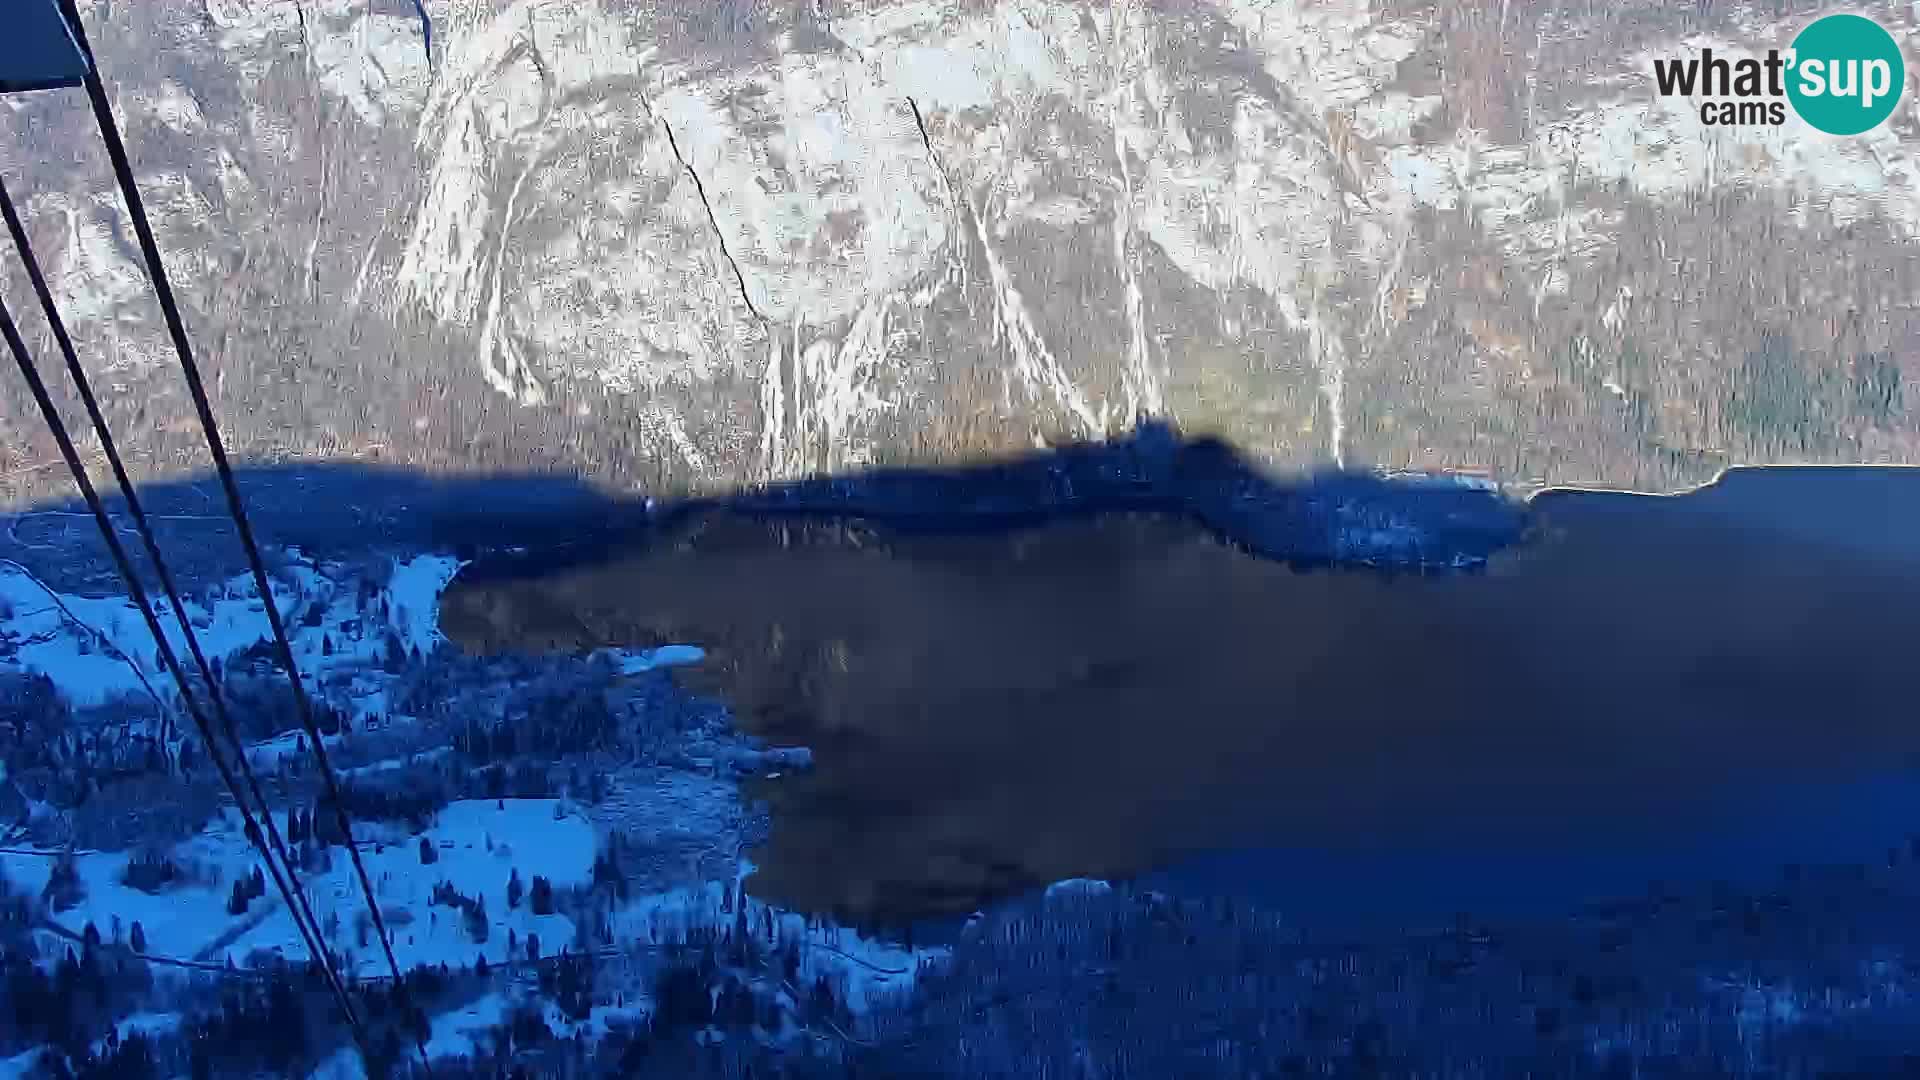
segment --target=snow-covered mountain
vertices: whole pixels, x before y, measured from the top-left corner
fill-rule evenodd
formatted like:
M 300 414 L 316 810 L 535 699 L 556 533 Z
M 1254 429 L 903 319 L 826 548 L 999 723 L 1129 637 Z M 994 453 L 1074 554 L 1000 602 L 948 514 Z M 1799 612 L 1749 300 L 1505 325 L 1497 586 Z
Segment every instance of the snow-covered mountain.
M 1428 5 L 1400 0 L 1215 0 L 1209 3 L 942 0 L 653 3 L 432 0 L 431 51 L 412 2 L 170 2 L 82 5 L 236 443 L 248 453 L 370 457 L 438 468 L 533 464 L 579 471 L 616 486 L 717 485 L 883 461 L 948 457 L 1109 430 L 1151 411 L 1230 438 L 1275 461 L 1483 467 L 1506 478 L 1672 485 L 1754 457 L 1912 459 L 1920 455 L 1920 411 L 1913 398 L 1910 244 L 1920 221 L 1911 94 L 1884 128 L 1843 141 L 1807 129 L 1703 127 L 1691 102 L 1654 93 L 1651 60 L 1702 44 L 1735 51 L 1786 44 L 1801 23 L 1771 5 Z M 173 471 L 192 434 L 160 331 L 77 93 L 10 99 L 0 151 L 82 346 L 156 472 Z M 57 480 L 30 408 L 10 389 L 8 480 L 17 496 Z M 1774 385 L 1807 415 L 1757 413 L 1734 403 Z M 1910 10 L 1874 7 L 1899 36 L 1915 32 Z

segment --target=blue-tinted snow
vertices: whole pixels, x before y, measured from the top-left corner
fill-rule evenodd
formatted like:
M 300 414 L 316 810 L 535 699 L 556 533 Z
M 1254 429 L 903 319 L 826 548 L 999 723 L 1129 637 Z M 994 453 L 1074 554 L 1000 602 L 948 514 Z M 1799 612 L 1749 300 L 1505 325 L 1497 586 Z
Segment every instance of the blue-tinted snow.
M 404 967 L 444 962 L 457 967 L 483 957 L 496 964 L 506 960 L 509 929 L 523 942 L 536 933 L 548 953 L 574 942 L 573 922 L 562 915 L 534 916 L 525 900 L 514 910 L 506 902 L 507 881 L 516 868 L 526 888 L 537 874 L 562 889 L 589 881 L 597 843 L 590 823 L 555 799 L 457 801 L 444 808 L 423 835 L 439 855 L 433 865 L 420 864 L 417 836 L 376 847 L 362 840 L 362 856 L 393 934 L 395 956 Z M 276 951 L 291 961 L 307 955 L 294 924 L 272 888 L 241 916 L 228 915 L 226 903 L 232 880 L 251 874 L 258 857 L 229 812 L 216 824 L 171 850 L 179 864 L 203 875 L 204 879 L 150 895 L 119 882 L 130 856 L 124 852 L 96 852 L 75 857 L 86 896 L 77 906 L 51 917 L 77 934 L 90 921 L 107 937 L 114 936 L 117 917 L 122 940 L 134 921 L 141 921 L 150 952 L 157 955 L 242 962 L 256 949 Z M 332 943 L 361 975 L 383 974 L 386 962 L 377 942 L 359 945 L 354 922 L 365 907 L 349 859 L 337 852 L 330 871 L 300 875 L 319 920 L 339 919 Z M 487 943 L 475 944 L 456 909 L 429 905 L 433 889 L 442 880 L 468 897 L 484 897 L 491 926 Z M 0 852 L 0 866 L 17 887 L 37 893 L 44 889 L 55 860 L 45 855 Z
M 40 583 L 16 565 L 0 561 L 0 630 L 18 645 L 13 659 L 0 667 L 46 674 L 75 705 L 97 705 L 118 696 L 145 693 L 131 663 L 158 689 L 170 686 L 149 629 L 128 596 L 87 597 L 61 593 L 58 599 L 86 629 L 75 628 Z M 429 652 L 442 640 L 437 623 L 438 598 L 461 564 L 449 555 L 424 555 L 396 561 L 384 587 L 387 619 L 380 624 L 378 604 L 361 605 L 358 578 L 330 576 L 293 552 L 273 583 L 273 601 L 282 618 L 303 673 L 311 677 L 332 669 L 375 663 L 383 657 L 389 630 L 402 646 Z M 226 658 L 271 638 L 271 628 L 251 576 L 235 576 L 202 598 L 184 598 L 189 623 L 208 658 Z M 185 659 L 187 646 L 166 600 L 155 597 L 155 610 L 176 654 Z M 309 626 L 308 610 L 319 607 L 318 622 Z M 98 642 L 107 641 L 123 656 L 110 655 Z
M 387 587 L 391 623 L 403 644 L 425 653 L 430 652 L 445 639 L 438 628 L 437 611 L 440 596 L 464 563 L 446 555 L 424 555 L 405 560 L 395 560 Z
M 426 1052 L 431 1059 L 459 1055 L 477 1055 L 484 1049 L 475 1037 L 506 1021 L 511 1004 L 509 997 L 501 993 L 491 993 L 461 1008 L 437 1015 L 431 1019 L 431 1033 L 426 1045 Z
M 506 903 L 506 885 L 516 869 L 526 889 L 538 875 L 562 889 L 589 882 L 598 842 L 591 822 L 559 799 L 458 801 L 444 808 L 424 833 L 412 837 L 383 823 L 362 823 L 355 831 L 402 966 L 507 961 L 509 930 L 521 949 L 536 934 L 547 954 L 578 945 L 573 922 L 564 915 L 534 916 L 525 898 L 516 909 Z M 53 918 L 76 935 L 91 923 L 106 937 L 124 941 L 138 921 L 152 955 L 247 963 L 261 951 L 299 962 L 307 952 L 277 893 L 271 889 L 236 917 L 225 908 L 233 881 L 252 874 L 259 861 L 231 809 L 169 852 L 187 877 L 158 895 L 121 884 L 129 852 L 76 852 L 85 898 Z M 426 654 L 445 642 L 436 622 L 439 596 L 463 564 L 453 557 L 430 554 L 397 561 L 365 602 L 357 574 L 287 552 L 274 571 L 273 597 L 305 677 L 328 676 L 335 703 L 362 713 L 384 711 L 386 682 L 376 669 L 391 641 Z M 145 692 L 133 668 L 164 694 L 169 686 L 146 625 L 127 597 L 57 594 L 67 614 L 25 569 L 0 562 L 0 627 L 17 647 L 0 668 L 44 673 L 76 707 Z M 884 995 L 908 990 L 922 965 L 945 954 L 940 949 L 907 949 L 774 909 L 742 896 L 736 878 L 733 894 L 757 926 L 770 916 L 785 936 L 803 942 L 800 980 L 827 977 L 856 1012 Z M 633 896 L 613 916 L 627 940 L 683 940 L 698 927 L 731 925 L 722 882 Z M 270 638 L 270 624 L 250 576 L 236 576 L 187 601 L 187 614 L 209 658 L 228 658 Z M 329 941 L 363 977 L 383 974 L 386 962 L 377 942 L 361 943 L 358 920 L 364 908 L 350 861 L 335 850 L 331 870 L 300 874 L 318 919 L 333 926 Z M 472 1053 L 474 1033 L 502 1020 L 513 1001 L 496 993 L 433 1019 L 432 1056 Z M 625 677 L 705 659 L 697 645 L 670 645 L 648 650 L 605 650 L 614 673 Z M 25 892 L 42 892 L 55 862 L 51 853 L 0 852 L 0 870 Z M 489 940 L 476 943 L 457 909 L 430 905 L 433 888 L 444 880 L 465 896 L 485 898 Z M 555 1024 L 597 1038 L 613 1022 L 644 1017 L 644 997 L 623 1008 L 599 1007 L 582 1025 Z M 291 731 L 249 747 L 261 767 L 299 752 L 299 736 Z M 163 1030 L 179 1018 L 157 1012 L 128 1018 L 125 1030 Z M 0 1061 L 0 1078 L 34 1073 L 35 1054 Z M 327 1064 L 338 1075 L 358 1075 L 359 1063 L 348 1053 Z M 175 649 L 185 649 L 163 600 L 157 611 Z M 799 748 L 782 752 L 781 765 L 804 766 L 808 754 Z M 432 865 L 418 859 L 422 836 L 438 856 Z M 363 773 L 400 766 L 398 759 L 362 766 Z M 416 752 L 415 759 L 446 752 L 435 748 Z
M 602 650 L 601 654 L 611 659 L 617 672 L 624 675 L 632 675 L 665 667 L 698 663 L 705 659 L 705 652 L 701 647 L 690 645 L 667 645 L 648 650 Z

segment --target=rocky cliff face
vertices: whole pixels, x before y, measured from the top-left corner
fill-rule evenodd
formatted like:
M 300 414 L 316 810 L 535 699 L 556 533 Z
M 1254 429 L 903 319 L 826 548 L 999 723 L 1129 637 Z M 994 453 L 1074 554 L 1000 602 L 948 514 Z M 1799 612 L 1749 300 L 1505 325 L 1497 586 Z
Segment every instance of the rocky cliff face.
M 1201 3 L 940 0 L 657 3 L 430 1 L 431 53 L 412 1 L 93 3 L 82 6 L 234 443 L 249 456 L 348 455 L 430 466 L 564 468 L 624 487 L 707 487 L 873 463 L 951 458 L 1114 430 L 1149 412 L 1232 439 L 1273 462 L 1476 468 L 1510 479 L 1673 485 L 1703 478 L 1729 460 L 1920 460 L 1912 240 L 1920 222 L 1912 94 L 1878 131 L 1838 140 L 1804 127 L 1704 127 L 1693 103 L 1654 94 L 1651 60 L 1708 43 L 1729 51 L 1784 47 L 1806 18 L 1778 5 L 1419 4 L 1406 0 L 1217 0 Z M 57 91 L 8 101 L 0 156 L 84 353 L 147 473 L 195 467 L 190 416 L 80 95 Z M 14 499 L 54 490 L 53 452 L 15 380 L 6 380 L 4 470 Z M 44 342 L 23 277 L 9 267 L 8 303 Z M 1899 36 L 1917 30 L 1905 7 L 1876 13 Z

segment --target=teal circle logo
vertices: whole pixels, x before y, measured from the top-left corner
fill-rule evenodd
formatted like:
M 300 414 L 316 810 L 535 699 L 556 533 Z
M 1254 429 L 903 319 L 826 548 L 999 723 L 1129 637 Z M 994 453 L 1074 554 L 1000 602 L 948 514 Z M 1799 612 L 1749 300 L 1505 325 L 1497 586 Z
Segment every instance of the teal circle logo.
M 1821 17 L 1805 27 L 1793 41 L 1787 93 L 1796 114 L 1819 131 L 1834 135 L 1855 135 L 1884 123 L 1898 103 L 1905 85 L 1904 57 L 1896 40 L 1874 20 L 1850 13 Z

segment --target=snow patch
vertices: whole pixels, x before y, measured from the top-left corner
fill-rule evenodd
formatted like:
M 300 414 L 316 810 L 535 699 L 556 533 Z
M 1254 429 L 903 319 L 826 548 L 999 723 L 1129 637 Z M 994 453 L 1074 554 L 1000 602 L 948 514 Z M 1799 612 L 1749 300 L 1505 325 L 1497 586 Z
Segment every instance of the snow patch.
M 361 853 L 383 909 L 405 911 L 400 920 L 388 918 L 395 953 L 404 970 L 423 964 L 470 965 L 483 955 L 492 965 L 508 961 L 508 931 L 515 932 L 523 957 L 529 935 L 538 935 L 544 956 L 574 943 L 574 923 L 564 915 L 534 915 L 525 896 L 517 907 L 509 907 L 506 886 L 515 871 L 529 893 L 535 876 L 547 877 L 557 891 L 589 881 L 597 846 L 591 824 L 555 799 L 464 800 L 449 804 L 422 836 L 438 856 L 430 866 L 419 862 L 420 837 Z M 457 908 L 431 906 L 432 888 L 443 880 L 465 896 L 483 899 L 488 919 L 487 941 L 476 944 Z M 363 900 L 345 859 L 338 859 L 322 903 L 337 906 L 344 921 L 363 908 Z M 361 975 L 385 971 L 385 959 L 376 942 L 355 951 L 350 961 Z
M 386 123 L 390 111 L 411 112 L 423 106 L 430 76 L 420 21 L 411 11 L 375 14 L 367 5 L 335 3 L 327 18 L 312 20 L 315 31 L 309 39 L 310 59 L 322 90 L 345 101 L 360 121 L 376 126 Z
M 945 960 L 951 951 L 941 947 L 909 947 L 885 942 L 830 923 L 813 924 L 805 915 L 780 910 L 743 894 L 736 885 L 734 903 L 744 906 L 745 923 L 757 934 L 770 918 L 780 940 L 797 942 L 800 950 L 799 985 L 803 986 L 824 975 L 835 987 L 838 995 L 854 1013 L 864 1012 L 883 999 L 910 992 L 924 966 Z M 737 917 L 726 908 L 728 884 L 716 881 L 633 898 L 614 912 L 610 924 L 616 940 L 675 943 L 690 941 L 696 929 L 731 926 Z M 741 860 L 742 879 L 751 873 L 751 863 Z
M 1053 883 L 1046 888 L 1045 893 L 1046 897 L 1103 895 L 1112 892 L 1112 886 L 1104 881 L 1095 879 L 1073 878 Z
M 465 1055 L 477 1056 L 485 1049 L 475 1037 L 505 1022 L 511 1005 L 510 999 L 502 993 L 491 993 L 459 1009 L 434 1016 L 431 1021 L 431 1034 L 426 1046 L 427 1055 L 431 1058 Z
M 16 645 L 11 667 L 47 675 L 74 705 L 97 705 L 122 695 L 145 694 L 138 674 L 162 692 L 171 686 L 149 628 L 128 596 L 88 597 L 58 592 L 58 605 L 35 579 L 18 566 L 0 563 L 0 600 L 5 606 L 0 632 Z M 369 665 L 384 657 L 384 634 L 368 631 L 377 618 L 379 598 L 367 607 L 360 604 L 357 579 L 333 580 L 292 551 L 272 584 L 272 600 L 281 617 L 302 672 L 310 678 L 334 668 Z M 403 647 L 429 652 L 445 640 L 438 627 L 438 598 L 462 564 L 449 556 L 425 555 L 395 562 L 384 592 L 386 626 Z M 249 575 L 237 575 L 199 597 L 183 597 L 189 623 L 209 660 L 224 659 L 272 638 L 266 610 Z M 155 612 L 175 654 L 188 664 L 186 642 L 166 599 L 152 596 Z M 75 627 L 61 610 L 60 603 L 86 628 Z M 124 657 L 116 656 L 100 645 L 102 638 Z
M 396 560 L 387 586 L 392 622 L 403 643 L 424 653 L 430 652 L 446 639 L 439 629 L 437 616 L 440 597 L 464 563 L 449 556 L 424 555 L 405 560 Z
M 538 934 L 544 955 L 574 942 L 574 924 L 564 915 L 534 915 L 524 895 L 517 909 L 507 904 L 507 883 L 515 870 L 529 893 L 534 876 L 546 877 L 558 891 L 590 880 L 596 848 L 592 825 L 555 799 L 466 800 L 449 804 L 424 833 L 393 844 L 375 844 L 365 838 L 377 827 L 362 830 L 361 854 L 392 934 L 395 955 L 404 970 L 423 964 L 469 965 L 482 955 L 495 964 L 508 960 L 508 930 L 518 935 L 522 957 L 529 934 Z M 276 952 L 292 962 L 306 958 L 304 943 L 274 888 L 252 902 L 245 914 L 230 916 L 225 905 L 233 881 L 251 874 L 258 860 L 234 813 L 224 811 L 219 821 L 169 852 L 178 864 L 204 877 L 152 895 L 120 883 L 130 855 L 118 851 L 77 854 L 74 865 L 85 888 L 84 900 L 52 918 L 77 934 L 90 922 L 106 937 L 129 935 L 133 922 L 140 921 L 150 954 L 174 957 L 245 960 L 256 948 Z M 359 944 L 355 922 L 366 907 L 348 856 L 335 850 L 328 872 L 299 875 L 318 919 L 334 926 L 329 945 L 347 954 L 350 971 L 377 976 L 387 969 L 377 941 Z M 0 853 L 0 868 L 19 889 L 37 894 L 44 890 L 54 864 L 52 854 Z M 483 898 L 488 917 L 488 941 L 476 944 L 457 908 L 431 906 L 432 888 L 443 880 L 468 897 Z M 420 836 L 434 849 L 436 862 L 424 866 L 419 859 Z
M 0 1059 L 0 1080 L 23 1080 L 41 1074 L 37 1066 L 45 1048 L 33 1048 L 16 1055 Z
M 649 650 L 604 650 L 601 654 L 613 659 L 616 672 L 622 675 L 631 675 L 666 667 L 700 663 L 706 658 L 703 648 L 691 645 L 668 645 Z

